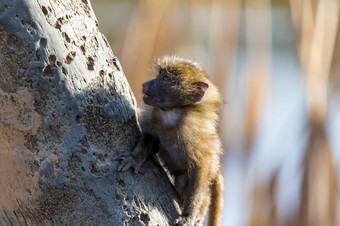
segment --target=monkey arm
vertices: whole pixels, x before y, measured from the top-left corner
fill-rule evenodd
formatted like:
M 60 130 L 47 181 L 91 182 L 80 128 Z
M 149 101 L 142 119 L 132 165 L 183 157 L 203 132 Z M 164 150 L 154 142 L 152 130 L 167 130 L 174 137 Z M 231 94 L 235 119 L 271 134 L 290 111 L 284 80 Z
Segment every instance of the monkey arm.
M 193 167 L 195 168 L 190 169 L 188 173 L 188 178 L 185 203 L 180 217 L 176 219 L 174 223 L 178 225 L 194 225 L 197 219 L 195 219 L 195 218 L 198 213 L 199 208 L 196 208 L 201 205 L 201 199 L 202 199 L 201 195 L 204 194 L 204 190 L 208 188 L 209 184 L 208 179 L 208 171 L 205 169 L 199 168 Z
M 157 152 L 158 150 L 159 140 L 157 137 L 150 134 L 143 134 L 141 138 L 139 140 L 136 146 L 132 152 L 125 156 L 121 156 L 115 159 L 115 160 L 120 159 L 124 160 L 119 164 L 118 169 L 118 171 L 124 172 L 128 169 L 132 167 L 134 168 L 134 173 L 137 174 L 141 166 L 150 155 Z

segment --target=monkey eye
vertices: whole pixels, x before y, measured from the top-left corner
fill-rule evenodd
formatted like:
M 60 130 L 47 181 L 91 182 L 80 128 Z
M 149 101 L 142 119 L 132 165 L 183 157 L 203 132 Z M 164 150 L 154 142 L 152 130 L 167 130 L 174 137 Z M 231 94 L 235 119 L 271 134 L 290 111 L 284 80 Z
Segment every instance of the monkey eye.
M 171 81 L 171 80 L 166 71 L 162 70 L 159 72 L 158 78 L 159 78 L 164 81 Z
M 171 79 L 166 75 L 165 75 L 161 78 L 165 81 L 169 81 Z

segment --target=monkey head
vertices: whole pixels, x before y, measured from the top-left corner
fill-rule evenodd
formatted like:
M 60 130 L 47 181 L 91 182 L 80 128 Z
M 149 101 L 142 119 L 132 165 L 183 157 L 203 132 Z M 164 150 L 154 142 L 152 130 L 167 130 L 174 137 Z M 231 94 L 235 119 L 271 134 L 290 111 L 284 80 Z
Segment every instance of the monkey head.
M 153 69 L 154 79 L 147 81 L 142 84 L 143 100 L 145 104 L 152 106 L 157 106 L 163 108 L 174 108 L 189 105 L 199 104 L 202 100 L 206 91 L 209 87 L 207 78 L 204 72 L 197 63 L 188 60 L 173 56 L 165 56 L 165 57 L 157 59 Z

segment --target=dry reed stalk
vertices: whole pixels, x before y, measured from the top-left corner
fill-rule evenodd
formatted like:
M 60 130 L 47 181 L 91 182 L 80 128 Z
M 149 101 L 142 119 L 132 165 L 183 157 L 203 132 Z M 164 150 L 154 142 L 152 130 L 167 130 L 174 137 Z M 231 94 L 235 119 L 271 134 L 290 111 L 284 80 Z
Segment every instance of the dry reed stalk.
M 312 42 L 312 38 L 314 31 L 315 21 L 315 17 L 313 13 L 313 8 L 311 0 L 303 0 L 302 2 L 302 6 L 300 14 L 302 15 L 300 28 L 301 30 L 301 39 L 299 51 L 301 64 L 303 69 L 306 69 L 308 66 L 308 59 L 310 55 Z
M 327 107 L 327 89 L 337 30 L 339 14 L 339 0 L 318 0 L 314 14 L 311 0 L 302 0 L 300 9 L 294 9 L 291 4 L 292 14 L 298 14 L 300 10 L 302 17 L 293 16 L 293 18 L 301 20 L 294 23 L 301 25 L 300 55 L 302 68 L 305 74 L 305 80 L 307 104 L 309 113 L 309 124 L 311 132 L 306 150 L 303 180 L 301 191 L 300 208 L 297 217 L 296 225 L 303 226 L 334 226 L 338 225 L 337 212 L 337 177 L 326 134 L 324 130 L 324 123 Z
M 237 0 L 211 0 L 210 8 L 210 19 L 209 42 L 209 51 L 208 62 L 209 68 L 208 70 L 211 75 L 212 79 L 219 89 L 223 91 L 227 85 L 228 77 L 228 73 L 230 69 L 234 64 L 238 43 L 240 25 L 241 15 L 241 1 Z
M 340 64 L 338 63 L 340 59 L 340 23 L 338 23 L 337 35 L 335 43 L 333 59 L 330 76 L 330 86 L 329 88 L 331 92 L 330 91 L 330 95 L 339 95 L 340 93 Z
M 257 180 L 252 188 L 252 200 L 250 217 L 248 226 L 272 226 L 277 225 L 276 207 L 275 194 L 277 183 L 278 175 L 277 171 L 270 179 L 269 183 L 262 182 Z
M 291 0 L 291 8 L 294 22 L 301 31 L 299 46 L 300 44 L 300 59 L 302 69 L 305 75 L 305 79 L 307 103 L 310 114 L 311 121 L 323 121 L 327 107 L 327 89 L 330 71 L 337 31 L 337 27 L 339 14 L 339 0 L 319 0 L 314 11 L 313 8 L 313 2 L 310 0 L 301 0 L 295 2 Z M 292 8 L 296 6 L 300 6 L 300 9 Z
M 332 160 L 331 153 L 326 134 L 322 124 L 312 124 L 311 132 L 306 152 L 303 180 L 301 192 L 300 207 L 298 217 L 297 225 L 302 226 L 338 226 L 337 202 L 338 198 L 337 177 L 335 168 Z
M 153 59 L 153 54 L 155 47 L 157 35 L 161 24 L 162 17 L 170 2 L 169 0 L 164 0 L 160 1 L 154 0 L 140 0 L 132 15 L 130 23 L 127 29 L 121 54 L 120 55 L 120 61 L 125 69 L 125 73 L 129 80 L 131 86 L 133 90 L 141 90 L 141 83 L 146 80 L 146 78 L 149 73 L 150 65 Z M 141 100 L 141 92 L 134 92 L 137 100 Z
M 265 104 L 265 99 L 268 94 L 270 75 L 271 49 L 272 32 L 271 27 L 271 1 L 267 0 L 246 0 L 245 3 L 246 21 L 247 53 L 246 77 L 247 81 L 246 88 L 246 102 L 245 125 L 245 149 L 248 155 L 251 149 L 252 143 L 255 135 L 258 122 Z M 274 199 L 274 195 L 276 180 L 277 176 L 274 176 L 270 185 L 256 181 L 253 188 L 251 210 L 249 222 L 249 226 L 273 226 L 276 222 L 276 205 Z
M 264 107 L 265 101 L 269 87 L 269 79 L 271 56 L 271 12 L 270 10 L 271 4 L 270 0 L 245 0 L 246 16 L 247 46 L 247 62 L 246 71 L 247 75 L 246 106 L 247 109 L 245 117 L 245 134 L 246 151 L 250 150 L 258 121 Z M 262 13 L 255 14 L 256 10 L 262 10 Z
M 327 108 L 327 90 L 332 59 L 337 31 L 337 27 L 339 15 L 339 0 L 320 0 L 318 3 L 314 34 L 312 38 L 311 49 L 309 60 L 306 71 L 306 81 L 307 101 L 312 120 L 320 121 L 324 119 Z
M 301 64 L 303 69 L 307 68 L 311 47 L 312 39 L 311 37 L 313 36 L 315 23 L 315 17 L 314 8 L 312 0 L 290 0 L 290 8 L 294 27 L 299 34 L 300 38 L 299 47 L 299 51 Z
M 208 66 L 207 70 L 211 78 L 223 94 L 226 89 L 230 71 L 235 64 L 237 55 L 240 24 L 241 18 L 241 1 L 237 0 L 211 0 L 210 9 L 210 20 L 208 42 L 209 47 L 207 56 Z M 221 137 L 227 137 L 223 124 L 220 124 L 219 130 Z M 220 116 L 224 116 L 221 109 Z M 226 99 L 225 102 L 229 102 Z M 226 153 L 229 150 L 225 150 Z

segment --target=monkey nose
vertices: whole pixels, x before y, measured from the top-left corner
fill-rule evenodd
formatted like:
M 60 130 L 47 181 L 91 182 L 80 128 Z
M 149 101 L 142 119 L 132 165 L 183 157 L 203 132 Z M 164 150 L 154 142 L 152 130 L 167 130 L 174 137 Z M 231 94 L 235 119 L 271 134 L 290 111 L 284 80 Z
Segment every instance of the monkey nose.
M 145 81 L 142 85 L 142 91 L 145 95 L 148 91 L 148 86 Z

